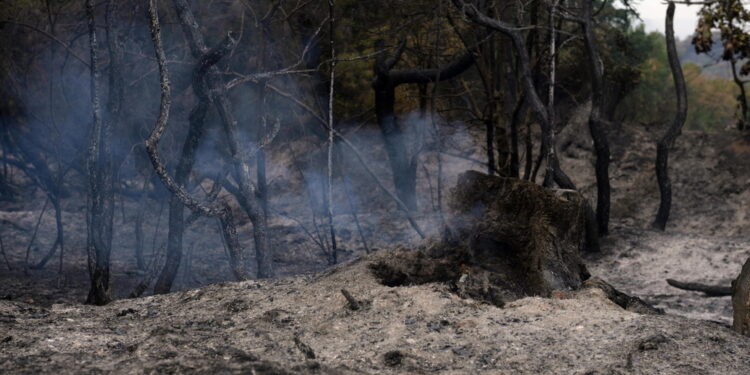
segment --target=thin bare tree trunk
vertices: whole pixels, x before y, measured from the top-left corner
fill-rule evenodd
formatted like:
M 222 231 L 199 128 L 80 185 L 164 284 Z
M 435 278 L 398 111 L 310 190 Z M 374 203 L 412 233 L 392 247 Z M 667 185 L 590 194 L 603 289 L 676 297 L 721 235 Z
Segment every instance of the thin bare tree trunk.
M 533 162 L 533 146 L 531 132 L 532 124 L 527 121 L 527 116 L 528 117 L 524 108 L 524 121 L 526 122 L 525 141 L 525 162 L 523 178 L 525 180 L 531 180 L 532 176 Z
M 669 149 L 673 146 L 686 120 L 688 107 L 686 85 L 682 69 L 676 49 L 673 21 L 675 10 L 675 3 L 670 0 L 667 11 L 665 25 L 665 29 L 668 57 L 675 85 L 677 100 L 677 111 L 673 123 L 657 144 L 656 173 L 661 197 L 658 212 L 651 226 L 664 231 L 670 214 L 672 197 L 671 184 L 668 172 Z
M 109 282 L 110 276 L 110 260 L 112 236 L 112 223 L 114 211 L 113 205 L 112 168 L 110 141 L 109 137 L 111 133 L 107 122 L 103 119 L 100 101 L 100 71 L 98 65 L 99 55 L 94 12 L 94 0 L 86 0 L 86 11 L 88 19 L 91 62 L 91 95 L 93 114 L 93 124 L 90 136 L 87 161 L 88 177 L 87 253 L 91 285 L 87 301 L 92 304 L 103 305 L 109 303 L 112 299 Z
M 549 51 L 550 63 L 549 76 L 548 95 L 547 110 L 549 122 L 549 128 L 544 138 L 549 138 L 546 147 L 547 157 L 546 172 L 543 182 L 543 186 L 547 187 L 551 186 L 554 179 L 555 172 L 553 160 L 556 160 L 555 133 L 556 133 L 555 126 L 556 119 L 555 104 L 555 96 L 557 52 L 557 29 L 555 25 L 555 19 L 559 0 L 552 0 L 553 2 L 549 14 L 549 23 L 550 31 L 549 44 L 550 42 Z
M 327 183 L 327 203 L 328 225 L 330 233 L 331 245 L 330 264 L 334 264 L 338 263 L 336 236 L 336 232 L 333 222 L 333 161 L 334 139 L 334 108 L 333 108 L 336 60 L 334 38 L 335 34 L 335 0 L 328 0 L 329 8 L 329 26 L 331 55 L 330 72 L 328 114 L 328 135 L 327 168 L 328 176 Z
M 592 107 L 589 119 L 589 128 L 593 140 L 596 157 L 595 169 L 597 182 L 597 200 L 596 217 L 599 234 L 604 235 L 608 234 L 608 227 L 610 211 L 610 193 L 609 170 L 610 149 L 606 134 L 603 128 L 606 125 L 602 118 L 604 98 L 604 69 L 599 52 L 594 27 L 591 1 L 583 1 L 583 15 L 582 26 L 588 53 L 592 87 Z

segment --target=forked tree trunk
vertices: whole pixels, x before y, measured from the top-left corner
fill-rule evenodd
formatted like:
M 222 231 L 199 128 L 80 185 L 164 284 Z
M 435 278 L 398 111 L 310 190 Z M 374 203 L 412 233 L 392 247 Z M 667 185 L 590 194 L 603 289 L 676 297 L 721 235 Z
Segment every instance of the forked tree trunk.
M 417 210 L 416 181 L 417 158 L 411 155 L 405 133 L 399 123 L 394 111 L 395 99 L 395 89 L 402 84 L 417 84 L 432 83 L 450 79 L 464 72 L 473 64 L 474 60 L 472 53 L 467 53 L 457 60 L 439 69 L 403 70 L 392 70 L 400 60 L 404 46 L 403 42 L 399 49 L 393 57 L 387 58 L 381 54 L 376 60 L 373 68 L 374 76 L 373 89 L 375 93 L 375 111 L 379 127 L 383 136 L 393 176 L 394 183 L 398 197 L 410 210 Z
M 187 207 L 195 213 L 207 216 L 219 218 L 222 231 L 230 257 L 230 265 L 233 273 L 238 280 L 243 280 L 247 278 L 242 248 L 239 242 L 231 210 L 227 205 L 214 204 L 211 199 L 207 202 L 201 202 L 187 192 L 184 186 L 177 184 L 174 179 L 167 171 L 158 151 L 158 144 L 167 127 L 171 100 L 171 90 L 165 52 L 161 39 L 160 26 L 157 8 L 157 0 L 150 0 L 148 9 L 151 35 L 159 70 L 160 84 L 160 101 L 159 114 L 153 130 L 145 142 L 146 151 L 157 175 L 167 189 Z M 231 37 L 226 41 L 234 41 Z
M 665 25 L 666 42 L 669 62 L 675 85 L 677 100 L 677 111 L 673 122 L 657 145 L 656 172 L 661 197 L 658 211 L 652 226 L 664 231 L 670 214 L 672 197 L 671 184 L 668 172 L 669 149 L 673 146 L 675 141 L 679 135 L 686 119 L 688 110 L 686 85 L 682 69 L 677 52 L 675 42 L 673 22 L 675 10 L 675 3 L 670 1 L 667 10 Z
M 204 55 L 195 66 L 193 73 L 193 89 L 198 99 L 197 106 L 190 112 L 188 133 L 184 142 L 180 158 L 175 173 L 175 181 L 178 185 L 185 186 L 188 182 L 190 173 L 194 165 L 197 149 L 204 132 L 205 124 L 205 117 L 210 104 L 210 99 L 205 88 L 205 77 L 208 69 L 214 65 L 224 56 L 230 52 L 233 44 L 225 41 L 218 46 Z M 184 206 L 180 199 L 173 195 L 170 199 L 167 250 L 166 260 L 161 273 L 154 287 L 154 294 L 168 293 L 171 289 L 178 272 L 182 257 L 183 249 L 184 217 Z
M 262 208 L 258 202 L 250 175 L 249 159 L 252 155 L 248 151 L 245 145 L 239 141 L 239 127 L 232 111 L 231 104 L 226 94 L 226 88 L 219 78 L 220 73 L 215 66 L 211 66 L 206 77 L 206 88 L 216 108 L 222 123 L 232 161 L 238 178 L 239 191 L 246 203 L 245 210 L 253 226 L 253 234 L 256 256 L 258 278 L 268 278 L 274 275 L 272 250 L 267 245 L 267 232 L 264 214 Z M 194 57 L 199 58 L 208 50 L 198 24 L 188 3 L 184 0 L 173 0 L 175 9 L 186 36 Z M 227 39 L 232 41 L 231 34 Z

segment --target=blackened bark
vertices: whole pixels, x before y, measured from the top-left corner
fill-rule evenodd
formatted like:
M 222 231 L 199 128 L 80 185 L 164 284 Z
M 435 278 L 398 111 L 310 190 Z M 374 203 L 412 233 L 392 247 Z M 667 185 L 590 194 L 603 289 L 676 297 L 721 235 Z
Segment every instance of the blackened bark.
M 395 55 L 389 58 L 381 54 L 376 60 L 373 68 L 374 76 L 373 88 L 375 95 L 375 110 L 377 119 L 385 144 L 392 172 L 397 196 L 410 210 L 417 210 L 416 181 L 417 158 L 411 156 L 404 132 L 398 121 L 394 111 L 395 97 L 395 89 L 402 84 L 422 84 L 438 82 L 450 79 L 466 71 L 475 62 L 472 53 L 467 53 L 460 58 L 441 68 L 437 69 L 391 70 L 399 62 L 404 46 L 403 42 Z M 381 41 L 377 47 L 382 48 Z
M 676 49 L 673 22 L 675 10 L 675 3 L 670 1 L 667 10 L 665 25 L 666 42 L 669 62 L 673 77 L 677 99 L 677 111 L 673 122 L 657 145 L 656 172 L 661 198 L 658 212 L 651 226 L 664 231 L 670 214 L 672 197 L 671 184 L 668 172 L 668 166 L 669 150 L 673 145 L 680 133 L 686 119 L 688 110 L 686 85 L 682 69 Z
M 526 122 L 525 143 L 525 162 L 523 178 L 525 180 L 531 180 L 532 176 L 533 160 L 533 145 L 532 141 L 531 130 L 532 126 L 530 122 Z M 523 115 L 525 120 L 528 116 L 526 114 L 526 110 L 524 110 Z
M 88 177 L 87 244 L 88 263 L 91 285 L 87 300 L 88 303 L 103 305 L 108 303 L 112 300 L 109 282 L 110 274 L 110 260 L 112 236 L 112 223 L 114 210 L 112 176 L 112 162 L 108 124 L 103 120 L 100 99 L 100 71 L 98 65 L 98 43 L 96 32 L 93 0 L 86 0 L 86 9 L 90 44 L 91 86 L 91 95 L 93 114 L 93 123 L 90 135 L 87 162 Z
M 748 107 L 746 95 L 745 84 L 739 77 L 737 73 L 736 66 L 736 59 L 730 60 L 733 79 L 740 92 L 737 99 L 739 103 L 741 112 L 741 119 L 738 123 L 738 130 L 744 130 L 746 126 L 748 126 L 747 120 L 748 111 Z
M 232 112 L 231 104 L 226 94 L 226 87 L 219 79 L 220 71 L 213 65 L 206 76 L 206 85 L 211 99 L 217 110 L 223 126 L 236 175 L 238 176 L 239 191 L 247 201 L 246 212 L 253 225 L 253 235 L 256 254 L 257 270 L 257 278 L 268 278 L 274 276 L 272 248 L 267 247 L 267 231 L 262 209 L 258 203 L 250 176 L 250 169 L 248 161 L 251 156 L 244 144 L 239 142 L 239 126 Z M 203 36 L 188 3 L 184 0 L 173 0 L 174 6 L 194 57 L 199 58 L 204 54 L 207 49 Z M 227 39 L 232 41 L 231 34 Z
M 186 185 L 195 162 L 195 158 L 199 143 L 203 135 L 205 127 L 205 117 L 210 104 L 210 99 L 205 89 L 205 77 L 209 68 L 216 64 L 220 59 L 231 51 L 232 42 L 224 41 L 218 46 L 204 55 L 198 62 L 194 69 L 193 76 L 193 89 L 198 99 L 198 103 L 189 116 L 189 128 L 175 173 L 175 182 L 182 186 Z M 175 195 L 170 198 L 167 248 L 166 261 L 159 277 L 154 287 L 154 294 L 168 293 L 171 289 L 178 272 L 183 252 L 184 214 L 184 205 Z
M 520 176 L 519 143 L 519 126 L 521 122 L 522 114 L 525 113 L 525 96 L 522 95 L 516 104 L 512 114 L 509 127 L 510 129 L 511 155 L 510 154 L 509 176 L 512 177 L 519 178 Z
M 488 173 L 490 175 L 494 175 L 496 171 L 495 151 L 494 147 L 495 133 L 496 127 L 494 119 L 494 115 L 491 111 L 485 120 L 486 140 L 487 163 Z
M 174 179 L 167 171 L 158 151 L 158 143 L 166 130 L 171 102 L 171 89 L 169 81 L 165 54 L 161 39 L 159 22 L 157 10 L 157 0 L 149 0 L 149 6 L 150 30 L 159 69 L 161 94 L 159 114 L 153 130 L 145 142 L 146 150 L 157 175 L 168 190 L 193 212 L 208 216 L 219 218 L 230 256 L 230 266 L 235 277 L 239 280 L 247 279 L 242 248 L 237 237 L 236 229 L 230 208 L 226 205 L 215 204 L 211 201 L 207 202 L 201 202 L 189 194 L 183 185 L 177 184 Z
M 515 62 L 512 52 L 512 42 L 506 37 L 503 45 L 505 65 L 505 81 L 507 85 L 508 94 L 506 95 L 505 108 L 514 108 L 507 118 L 509 135 L 509 153 L 507 171 L 507 176 L 518 178 L 520 174 L 519 170 L 520 166 L 519 155 L 519 125 L 520 115 L 525 107 L 523 95 L 519 95 L 517 81 L 515 71 Z
M 583 1 L 583 19 L 581 24 L 583 31 L 588 54 L 592 88 L 591 98 L 592 102 L 592 107 L 589 119 L 589 129 L 593 140 L 596 157 L 595 171 L 597 183 L 597 197 L 596 218 L 599 234 L 604 235 L 608 234 L 608 227 L 610 211 L 610 193 L 609 170 L 610 149 L 606 134 L 604 130 L 605 123 L 602 118 L 604 100 L 604 85 L 603 81 L 604 71 L 594 29 L 591 1 Z

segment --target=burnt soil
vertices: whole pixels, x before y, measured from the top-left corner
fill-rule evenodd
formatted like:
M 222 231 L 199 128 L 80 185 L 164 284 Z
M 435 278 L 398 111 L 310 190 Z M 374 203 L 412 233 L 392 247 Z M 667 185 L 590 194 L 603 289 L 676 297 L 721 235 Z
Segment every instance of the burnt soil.
M 147 209 L 146 254 L 151 266 L 138 271 L 132 254 L 135 207 L 126 201 L 117 214 L 113 272 L 117 301 L 103 308 L 81 304 L 87 289 L 83 209 L 85 201 L 70 199 L 64 202 L 67 243 L 63 278 L 58 277 L 56 257 L 44 270 L 21 271 L 26 248 L 43 203 L 42 194 L 29 192 L 23 203 L 0 204 L 0 232 L 12 271 L 0 260 L 0 373 L 377 373 L 442 373 L 719 374 L 742 374 L 750 367 L 750 340 L 731 331 L 731 302 L 729 297 L 712 298 L 668 286 L 666 278 L 728 286 L 750 254 L 750 189 L 750 140 L 732 131 L 717 133 L 686 132 L 680 136 L 670 160 L 674 196 L 672 215 L 665 233 L 649 229 L 659 198 L 653 171 L 656 131 L 640 126 L 627 126 L 613 140 L 612 184 L 613 188 L 612 233 L 602 241 L 602 253 L 586 255 L 584 259 L 591 274 L 666 311 L 666 315 L 645 315 L 627 311 L 607 299 L 599 289 L 556 293 L 553 298 L 529 297 L 498 306 L 458 296 L 447 282 L 385 287 L 371 272 L 371 265 L 399 250 L 381 250 L 367 257 L 346 203 L 334 207 L 344 263 L 328 269 L 323 255 L 296 220 L 314 229 L 301 180 L 294 172 L 278 167 L 270 170 L 278 213 L 271 220 L 272 244 L 277 250 L 276 264 L 282 278 L 268 281 L 232 282 L 215 221 L 200 219 L 186 232 L 186 255 L 173 294 L 125 299 L 135 285 L 157 270 L 166 234 L 154 230 L 165 226 L 166 209 L 159 218 L 159 205 Z M 359 215 L 371 249 L 415 246 L 419 239 L 390 204 L 367 206 L 385 199 L 370 182 L 354 183 L 354 203 L 368 213 Z M 595 191 L 590 142 L 567 141 L 566 132 L 585 132 L 585 126 L 573 124 L 560 135 L 562 163 L 583 193 L 590 197 Z M 38 261 L 54 238 L 54 219 L 47 212 L 29 257 Z M 460 171 L 485 168 L 463 159 L 444 156 L 446 185 L 452 185 Z M 438 219 L 426 208 L 417 218 L 432 234 L 439 234 Z M 422 206 L 430 207 L 430 186 L 421 174 L 419 187 Z M 341 292 L 345 287 L 362 305 L 353 312 Z M 240 227 L 243 243 L 250 245 L 249 223 Z M 370 158 L 383 161 L 382 150 L 372 150 Z M 482 160 L 480 150 L 463 156 Z M 474 139 L 468 134 L 456 141 L 468 144 Z M 386 177 L 385 166 L 377 165 L 376 171 Z M 275 155 L 283 166 L 286 155 Z M 429 166 L 435 157 L 424 157 Z

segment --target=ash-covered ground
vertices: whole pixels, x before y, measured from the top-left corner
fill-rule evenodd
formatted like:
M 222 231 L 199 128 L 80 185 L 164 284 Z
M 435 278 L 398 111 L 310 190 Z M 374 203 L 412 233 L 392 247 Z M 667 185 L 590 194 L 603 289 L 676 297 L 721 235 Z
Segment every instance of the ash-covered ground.
M 750 189 L 750 141 L 733 132 L 682 134 L 670 159 L 674 198 L 672 214 L 666 233 L 649 229 L 659 200 L 653 169 L 657 132 L 640 126 L 625 126 L 613 138 L 612 186 L 612 233 L 603 240 L 602 253 L 585 256 L 589 271 L 626 293 L 640 297 L 667 312 L 665 316 L 641 315 L 623 310 L 593 289 L 549 299 L 525 298 L 499 308 L 456 296 L 443 284 L 396 287 L 381 286 L 369 272 L 368 263 L 389 253 L 384 250 L 368 257 L 350 211 L 356 206 L 370 250 L 388 249 L 397 244 L 416 244 L 419 238 L 383 194 L 352 165 L 352 205 L 342 198 L 334 205 L 344 264 L 318 274 L 327 267 L 325 257 L 299 222 L 314 233 L 309 196 L 301 176 L 294 170 L 277 168 L 270 171 L 275 213 L 270 221 L 280 280 L 232 283 L 230 274 L 216 222 L 201 218 L 187 230 L 186 251 L 176 288 L 183 291 L 168 295 L 119 300 L 105 308 L 81 305 L 87 290 L 84 201 L 65 200 L 66 253 L 62 279 L 58 277 L 56 259 L 43 270 L 22 271 L 27 245 L 44 201 L 37 195 L 29 195 L 27 202 L 1 205 L 0 231 L 12 271 L 0 265 L 0 373 L 160 372 L 299 373 L 564 373 L 743 374 L 750 365 L 750 340 L 726 328 L 731 322 L 731 302 L 728 297 L 714 298 L 669 287 L 666 278 L 728 286 L 750 254 Z M 112 270 L 116 296 L 123 299 L 138 284 L 159 268 L 166 236 L 166 210 L 149 206 L 146 225 L 147 270 L 137 270 L 133 253 L 135 205 L 127 201 L 118 205 Z M 563 166 L 587 197 L 595 193 L 591 146 L 565 134 L 584 131 L 584 124 L 568 126 L 559 136 Z M 461 170 L 485 168 L 466 159 L 483 159 L 468 132 L 449 151 L 462 157 L 443 155 L 445 186 L 451 186 Z M 420 171 L 420 223 L 433 234 L 439 231 L 438 219 L 430 207 L 435 203 L 435 185 Z M 54 217 L 46 213 L 29 257 L 39 260 L 54 239 Z M 364 310 L 350 311 L 340 291 L 344 287 L 365 304 Z M 282 166 L 291 157 L 288 152 L 272 154 Z M 250 248 L 249 224 L 243 223 L 243 243 Z M 387 181 L 386 164 L 374 163 L 377 172 Z M 369 150 L 371 160 L 384 160 L 382 150 Z M 435 155 L 425 156 L 430 171 L 434 169 Z M 309 152 L 302 143 L 295 145 L 298 154 Z

